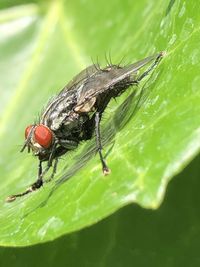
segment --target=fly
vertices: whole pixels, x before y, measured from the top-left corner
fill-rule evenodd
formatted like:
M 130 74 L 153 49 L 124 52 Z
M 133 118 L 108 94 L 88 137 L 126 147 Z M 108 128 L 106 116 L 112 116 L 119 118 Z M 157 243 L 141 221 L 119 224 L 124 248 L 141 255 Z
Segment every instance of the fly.
M 91 139 L 94 133 L 96 134 L 96 148 L 99 154 L 104 175 L 109 174 L 110 170 L 107 165 L 102 153 L 102 149 L 100 127 L 100 122 L 104 111 L 111 99 L 121 95 L 129 86 L 136 85 L 156 67 L 165 53 L 161 52 L 132 64 L 123 67 L 118 65 L 109 65 L 103 69 L 96 65 L 90 66 L 81 72 L 58 93 L 47 105 L 42 113 L 38 123 L 28 126 L 25 130 L 25 142 L 21 152 L 27 148 L 29 153 L 31 149 L 39 161 L 38 170 L 38 176 L 36 181 L 27 189 L 21 193 L 9 196 L 7 199 L 8 202 L 14 201 L 17 197 L 21 197 L 38 189 L 43 185 L 45 175 L 52 166 L 51 180 L 56 172 L 58 161 L 61 156 L 74 149 L 78 146 L 81 141 L 85 141 Z M 137 72 L 149 63 L 153 62 L 147 70 L 140 74 Z M 47 166 L 43 169 L 43 162 L 47 162 Z

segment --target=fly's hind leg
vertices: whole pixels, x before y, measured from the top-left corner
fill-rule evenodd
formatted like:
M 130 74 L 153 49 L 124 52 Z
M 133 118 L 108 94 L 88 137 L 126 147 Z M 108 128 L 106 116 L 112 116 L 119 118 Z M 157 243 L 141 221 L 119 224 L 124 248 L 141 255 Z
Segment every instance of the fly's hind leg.
M 96 112 L 95 115 L 95 123 L 96 139 L 96 145 L 100 158 L 102 166 L 103 174 L 106 175 L 110 173 L 110 169 L 108 167 L 104 158 L 103 159 L 102 150 L 101 138 L 100 131 L 100 122 L 101 116 L 99 112 Z
M 156 58 L 152 65 L 150 65 L 150 67 L 143 73 L 137 78 L 135 82 L 138 83 L 144 78 L 149 75 L 152 71 L 159 63 L 162 58 L 165 54 L 165 52 L 160 52 Z

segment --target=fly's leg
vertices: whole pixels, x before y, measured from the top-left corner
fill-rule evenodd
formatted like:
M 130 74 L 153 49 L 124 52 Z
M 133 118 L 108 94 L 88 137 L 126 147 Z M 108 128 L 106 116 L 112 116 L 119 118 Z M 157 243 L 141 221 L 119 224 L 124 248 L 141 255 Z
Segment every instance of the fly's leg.
M 6 201 L 9 202 L 10 202 L 14 201 L 17 197 L 21 197 L 34 191 L 38 189 L 43 185 L 43 181 L 41 177 L 42 171 L 42 163 L 40 160 L 38 167 L 38 177 L 37 181 L 30 186 L 27 190 L 21 193 L 9 196 L 10 197 L 7 197 Z
M 148 75 L 149 75 L 150 71 L 151 73 L 152 71 L 159 63 L 162 58 L 165 54 L 165 52 L 160 52 L 154 62 L 145 72 L 140 75 L 142 76 L 140 76 L 136 79 L 136 83 L 138 83 L 144 78 Z
M 103 159 L 102 150 L 101 138 L 100 131 L 100 118 L 101 120 L 100 114 L 101 113 L 97 112 L 95 114 L 95 124 L 96 138 L 96 142 L 97 150 L 98 150 L 101 162 L 103 171 L 103 174 L 106 175 L 110 173 L 110 170 L 107 165 L 104 158 Z
M 38 167 L 38 178 L 36 182 L 32 184 L 30 188 L 32 188 L 32 191 L 31 192 L 39 188 L 43 185 L 43 181 L 41 176 L 42 174 L 42 161 L 40 161 Z
M 54 154 L 56 149 L 57 143 L 55 142 L 53 146 L 52 151 L 47 164 L 46 168 L 45 168 L 43 172 L 42 167 L 42 162 L 40 159 L 39 163 L 38 168 L 38 179 L 25 191 L 21 193 L 9 196 L 8 198 L 7 196 L 6 202 L 11 202 L 15 200 L 17 199 L 15 198 L 21 197 L 30 193 L 37 190 L 38 189 L 43 185 L 43 176 L 47 173 L 49 169 L 52 165 L 53 157 L 54 159 Z
M 48 160 L 46 168 L 42 171 L 42 167 L 39 167 L 38 178 L 37 180 L 31 187 L 35 189 L 32 191 L 39 189 L 43 184 L 44 183 L 43 178 L 48 171 L 52 165 L 57 144 L 57 142 L 55 142 L 52 148 L 52 151 Z
M 47 163 L 47 165 L 45 169 L 44 168 L 44 172 L 43 170 L 38 177 L 38 179 L 35 184 L 37 184 L 37 182 L 41 182 L 42 184 L 44 183 L 43 178 L 48 171 L 52 165 L 52 163 L 54 159 L 56 148 L 57 144 L 57 140 L 53 145 L 51 155 L 50 153 L 49 159 Z M 54 169 L 53 167 L 53 171 L 54 173 Z M 36 189 L 38 189 L 37 187 Z M 56 159 L 57 161 L 57 158 Z
M 78 144 L 78 142 L 71 140 L 59 139 L 59 144 L 64 148 L 69 149 L 67 150 L 72 150 L 76 148 L 77 148 Z M 49 178 L 50 179 L 45 180 L 45 182 L 49 182 L 53 179 L 55 174 L 57 170 L 58 161 L 58 157 L 56 157 L 54 162 L 53 169 L 53 170 Z M 58 150 L 55 147 L 54 153 L 52 157 L 53 159 L 54 155 L 58 156 L 59 154 Z M 49 163 L 51 164 L 47 164 L 50 166 L 52 165 L 52 162 Z
M 46 183 L 50 182 L 54 177 L 55 174 L 57 170 L 58 160 L 58 158 L 56 158 L 54 162 L 53 169 L 53 170 L 49 179 L 45 180 Z

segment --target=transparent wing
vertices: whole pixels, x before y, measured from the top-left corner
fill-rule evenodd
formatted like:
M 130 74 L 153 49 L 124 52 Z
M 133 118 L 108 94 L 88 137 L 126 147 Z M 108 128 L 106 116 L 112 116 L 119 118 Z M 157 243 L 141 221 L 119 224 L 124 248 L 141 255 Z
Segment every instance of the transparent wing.
M 86 84 L 81 88 L 81 92 L 79 94 L 79 98 L 77 102 L 78 106 L 82 104 L 87 100 L 87 101 L 95 97 L 99 94 L 105 91 L 119 82 L 127 78 L 131 75 L 133 79 L 137 77 L 137 71 L 149 63 L 153 60 L 154 60 L 160 55 L 158 54 L 151 56 L 137 62 L 124 67 L 118 67 L 114 65 L 107 68 L 103 71 L 100 71 L 96 72 L 95 79 L 92 78 L 92 77 L 88 79 Z
M 69 90 L 71 90 L 78 86 L 81 82 L 82 83 L 90 77 L 92 77 L 98 70 L 97 66 L 96 65 L 92 65 L 83 70 L 72 79 L 59 93 L 58 96 L 62 95 Z

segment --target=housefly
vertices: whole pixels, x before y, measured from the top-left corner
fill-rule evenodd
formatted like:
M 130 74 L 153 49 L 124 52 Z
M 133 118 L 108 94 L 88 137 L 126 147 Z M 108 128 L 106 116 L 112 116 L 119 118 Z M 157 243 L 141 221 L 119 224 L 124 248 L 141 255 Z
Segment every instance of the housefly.
M 111 99 L 121 95 L 129 86 L 136 85 L 154 69 L 160 61 L 164 54 L 164 51 L 132 64 L 124 66 L 110 64 L 103 69 L 95 64 L 87 68 L 81 72 L 58 93 L 47 105 L 41 115 L 39 122 L 28 126 L 25 130 L 25 142 L 21 152 L 27 148 L 29 153 L 31 149 L 39 161 L 38 170 L 38 175 L 37 179 L 28 189 L 21 193 L 9 196 L 7 199 L 8 202 L 14 201 L 17 197 L 21 197 L 38 189 L 43 185 L 45 175 L 52 166 L 51 179 L 55 175 L 59 157 L 76 148 L 80 142 L 91 139 L 95 132 L 96 138 L 96 148 L 99 154 L 103 172 L 106 176 L 110 171 L 102 154 L 102 149 L 100 129 L 100 122 L 104 111 Z M 143 73 L 139 74 L 139 70 L 151 62 L 151 65 Z M 47 166 L 43 169 L 43 162 L 47 162 Z

